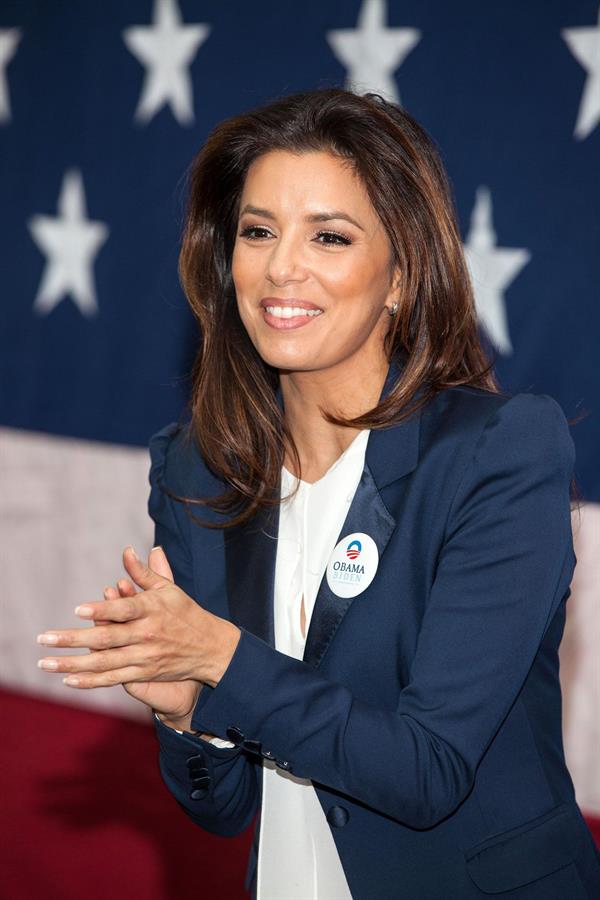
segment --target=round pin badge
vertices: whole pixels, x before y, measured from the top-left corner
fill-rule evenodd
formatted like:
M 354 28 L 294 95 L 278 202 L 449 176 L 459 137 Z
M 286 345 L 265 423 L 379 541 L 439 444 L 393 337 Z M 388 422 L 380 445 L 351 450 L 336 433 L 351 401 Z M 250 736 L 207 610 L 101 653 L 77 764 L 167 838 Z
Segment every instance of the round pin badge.
M 371 583 L 376 573 L 379 562 L 379 553 L 374 540 L 368 534 L 358 532 L 347 535 L 340 540 L 334 549 L 329 559 L 326 571 L 327 582 L 332 593 L 339 597 L 348 598 L 357 596 L 365 590 Z

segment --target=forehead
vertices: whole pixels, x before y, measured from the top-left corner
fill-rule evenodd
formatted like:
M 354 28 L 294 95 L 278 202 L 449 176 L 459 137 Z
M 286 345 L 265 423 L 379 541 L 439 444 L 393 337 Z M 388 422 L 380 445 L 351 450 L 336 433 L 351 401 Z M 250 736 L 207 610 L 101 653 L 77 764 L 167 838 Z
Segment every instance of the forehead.
M 274 150 L 263 154 L 253 161 L 248 170 L 244 184 L 242 199 L 255 205 L 265 206 L 267 197 L 277 206 L 283 207 L 299 203 L 313 203 L 340 206 L 342 199 L 347 207 L 361 208 L 363 216 L 370 211 L 374 214 L 366 188 L 354 169 L 350 160 L 343 159 L 327 151 L 309 151 L 302 153 L 293 153 L 283 150 Z

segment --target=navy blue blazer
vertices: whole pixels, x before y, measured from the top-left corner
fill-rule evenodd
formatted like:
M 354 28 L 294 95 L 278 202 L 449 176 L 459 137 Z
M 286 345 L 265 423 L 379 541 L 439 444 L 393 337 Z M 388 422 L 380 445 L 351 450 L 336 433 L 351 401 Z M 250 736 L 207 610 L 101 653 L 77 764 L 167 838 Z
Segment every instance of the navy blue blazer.
M 261 803 L 262 758 L 274 759 L 282 769 L 312 780 L 333 835 L 352 895 L 359 900 L 469 900 L 495 894 L 527 900 L 589 900 L 600 897 L 600 855 L 579 809 L 563 754 L 558 654 L 574 565 L 569 490 L 576 452 L 560 405 L 546 394 L 518 393 L 510 398 L 472 387 L 448 388 L 400 425 L 370 432 L 362 477 L 340 534 L 367 533 L 377 545 L 381 562 L 372 583 L 354 599 L 333 595 L 324 576 L 318 592 L 302 661 L 274 649 L 273 598 L 279 508 L 225 532 L 199 527 L 161 487 L 192 496 L 219 494 L 223 488 L 186 437 L 189 423 L 171 423 L 151 437 L 149 512 L 155 523 L 155 542 L 165 549 L 177 584 L 206 609 L 239 625 L 242 634 L 232 659 L 216 688 L 203 687 L 192 720 L 193 729 L 234 741 L 235 748 L 219 748 L 196 736 L 180 734 L 157 722 L 160 768 L 166 784 L 188 815 L 204 829 L 230 837 L 248 828 Z M 392 362 L 382 393 L 386 395 L 401 363 Z M 255 875 L 255 853 L 251 855 L 247 881 Z M 203 507 L 191 507 L 202 516 L 218 516 Z

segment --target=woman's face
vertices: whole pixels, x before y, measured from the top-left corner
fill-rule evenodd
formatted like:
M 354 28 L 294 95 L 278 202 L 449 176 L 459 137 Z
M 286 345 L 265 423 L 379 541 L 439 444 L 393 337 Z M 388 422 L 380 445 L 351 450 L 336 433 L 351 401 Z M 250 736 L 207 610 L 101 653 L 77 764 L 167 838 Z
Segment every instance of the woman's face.
M 248 171 L 243 190 L 232 262 L 232 273 L 240 316 L 253 344 L 264 361 L 281 370 L 312 371 L 330 368 L 359 355 L 367 366 L 384 364 L 383 339 L 391 321 L 386 307 L 398 300 L 397 272 L 391 279 L 391 243 L 362 183 L 349 167 L 328 152 L 307 152 L 299 156 L 285 151 L 270 151 L 254 161 Z

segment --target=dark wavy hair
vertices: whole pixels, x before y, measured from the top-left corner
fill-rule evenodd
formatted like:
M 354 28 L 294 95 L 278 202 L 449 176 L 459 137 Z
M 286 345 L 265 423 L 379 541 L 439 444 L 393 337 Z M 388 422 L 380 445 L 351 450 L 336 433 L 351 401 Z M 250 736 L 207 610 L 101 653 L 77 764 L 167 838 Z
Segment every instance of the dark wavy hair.
M 450 183 L 433 139 L 404 109 L 374 93 L 358 94 L 345 89 L 328 87 L 288 95 L 219 123 L 211 132 L 188 170 L 188 199 L 179 260 L 179 278 L 201 333 L 192 372 L 192 389 L 185 413 L 191 412 L 188 434 L 211 472 L 223 483 L 224 492 L 217 496 L 191 498 L 170 494 L 187 503 L 203 504 L 231 518 L 215 522 L 194 519 L 206 527 L 223 528 L 248 522 L 258 510 L 278 504 L 280 471 L 287 442 L 300 477 L 300 460 L 277 397 L 279 373 L 259 356 L 239 316 L 231 270 L 241 194 L 250 164 L 261 155 L 278 149 L 299 154 L 324 150 L 347 162 L 362 181 L 388 236 L 393 252 L 392 268 L 398 264 L 403 277 L 398 311 L 384 340 L 388 360 L 403 357 L 400 376 L 381 403 L 353 420 L 322 412 L 328 421 L 346 427 L 375 429 L 393 426 L 428 402 L 437 392 L 455 385 L 469 385 L 502 394 L 478 332 L 473 291 L 464 255 Z

